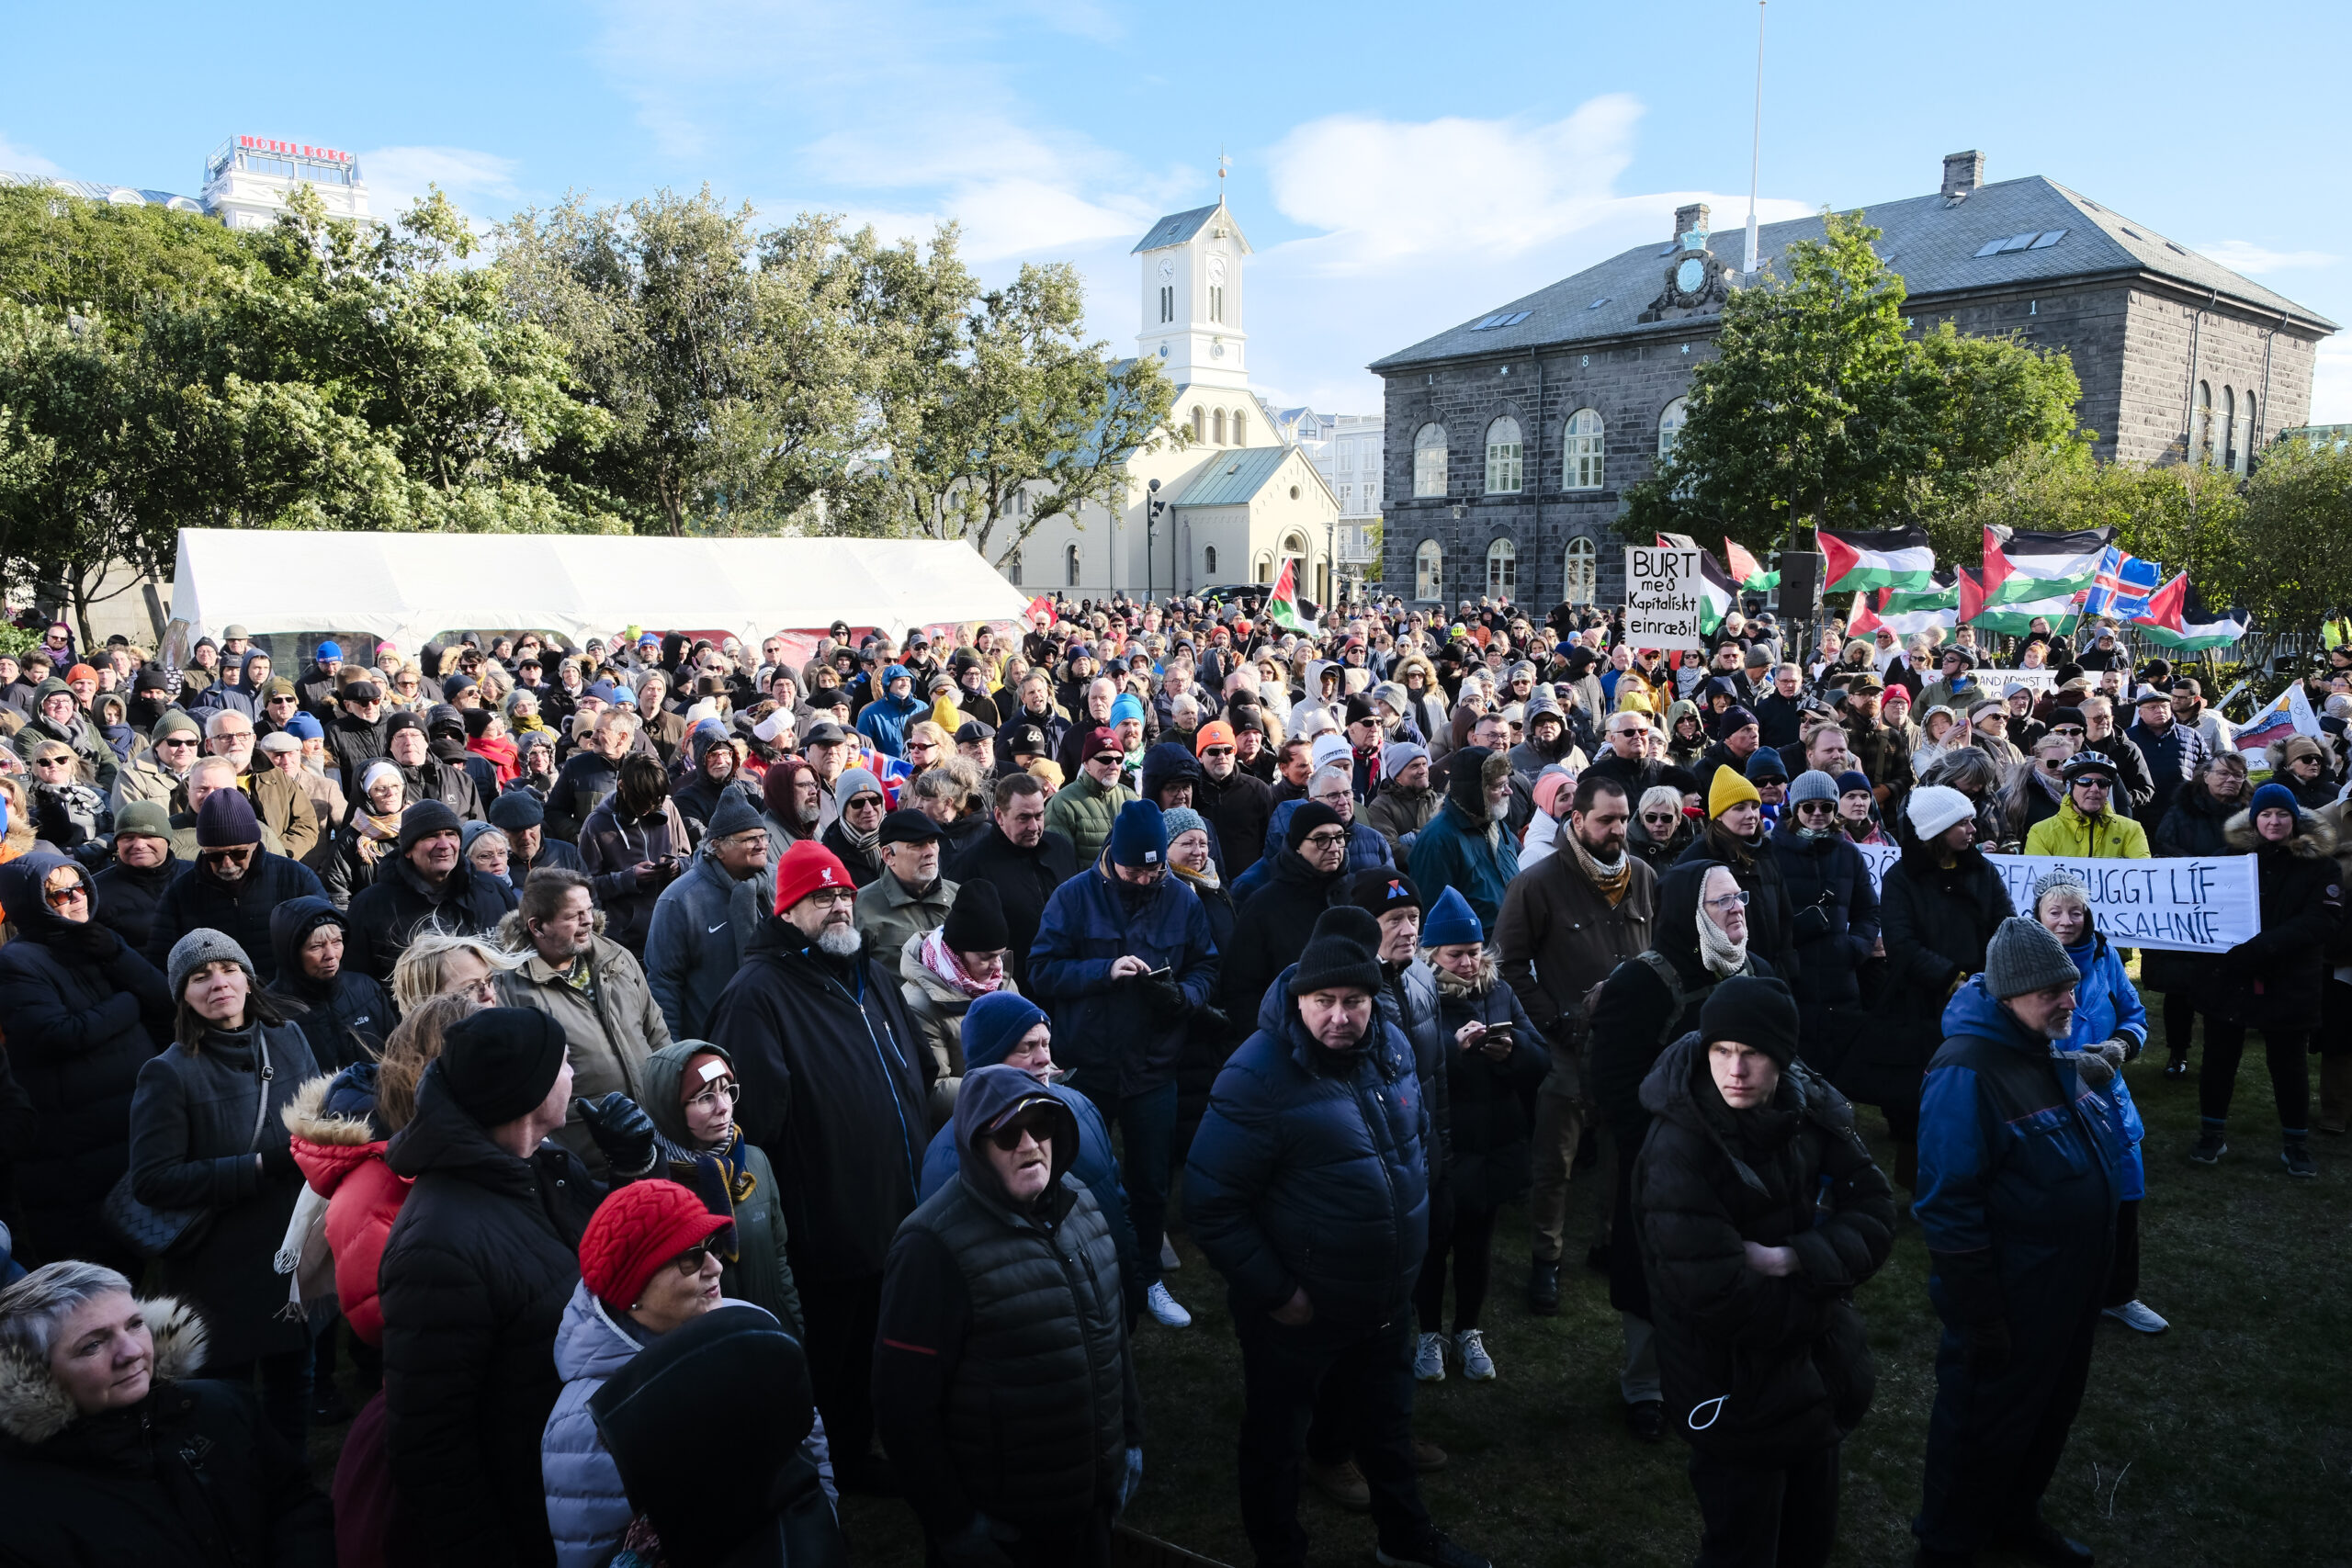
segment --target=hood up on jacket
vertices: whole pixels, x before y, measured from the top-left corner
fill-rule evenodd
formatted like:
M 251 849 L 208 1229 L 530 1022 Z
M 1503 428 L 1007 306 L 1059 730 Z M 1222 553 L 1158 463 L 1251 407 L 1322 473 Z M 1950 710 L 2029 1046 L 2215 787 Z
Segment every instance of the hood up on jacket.
M 322 983 L 311 978 L 301 964 L 300 952 L 305 942 L 320 925 L 333 923 L 344 929 L 347 941 L 349 931 L 346 916 L 323 897 L 305 896 L 288 900 L 273 908 L 270 915 L 270 938 L 277 966 L 277 987 L 306 1001 L 326 1000 L 334 991 L 333 982 Z
M 332 1076 L 321 1075 L 303 1083 L 280 1115 L 291 1136 L 290 1150 L 310 1188 L 322 1198 L 329 1198 L 354 1170 L 383 1154 L 390 1135 L 374 1119 L 376 1064 L 365 1062 Z
M 1029 1075 L 1016 1068 L 999 1065 L 967 1074 L 957 1095 L 953 1124 L 960 1173 L 967 1185 L 995 1201 L 1012 1207 L 992 1164 L 974 1144 L 987 1126 L 1024 1100 L 1046 1109 L 1054 1120 L 1048 1193 L 1057 1188 L 1077 1159 L 1079 1129 L 1075 1113 Z
M 1190 780 L 1197 785 L 1204 776 L 1202 768 L 1191 751 L 1180 743 L 1163 741 L 1148 748 L 1142 761 L 1140 780 L 1142 797 L 1157 804 L 1159 790 L 1170 783 Z
M 17 1352 L 0 1353 L 0 1432 L 28 1446 L 39 1446 L 56 1437 L 79 1417 L 80 1413 L 51 1375 L 46 1363 Z M 204 1365 L 209 1345 L 208 1329 L 194 1309 L 174 1297 L 138 1300 L 154 1346 L 153 1379 L 155 1382 L 184 1380 L 196 1375 Z
M 96 920 L 97 892 L 89 872 L 77 862 L 43 848 L 0 866 L 0 914 L 15 925 L 19 937 L 47 946 L 76 923 L 64 920 L 49 907 L 45 894 L 47 879 L 60 868 L 74 871 L 86 893 L 91 919 Z
M 644 1087 L 643 1105 L 658 1134 L 682 1150 L 694 1150 L 697 1146 L 685 1123 L 683 1089 L 685 1069 L 694 1056 L 706 1054 L 719 1057 L 732 1070 L 735 1065 L 731 1054 L 723 1047 L 704 1040 L 682 1039 L 649 1055 L 639 1071 Z

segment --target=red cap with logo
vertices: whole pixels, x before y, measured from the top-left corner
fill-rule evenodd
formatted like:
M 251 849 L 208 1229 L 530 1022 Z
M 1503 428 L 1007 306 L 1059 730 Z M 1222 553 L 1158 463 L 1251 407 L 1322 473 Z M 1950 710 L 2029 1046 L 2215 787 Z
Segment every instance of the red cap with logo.
M 777 862 L 775 881 L 776 894 L 775 914 L 781 916 L 815 891 L 830 887 L 854 891 L 854 883 L 840 858 L 818 840 L 805 840 L 795 842 Z

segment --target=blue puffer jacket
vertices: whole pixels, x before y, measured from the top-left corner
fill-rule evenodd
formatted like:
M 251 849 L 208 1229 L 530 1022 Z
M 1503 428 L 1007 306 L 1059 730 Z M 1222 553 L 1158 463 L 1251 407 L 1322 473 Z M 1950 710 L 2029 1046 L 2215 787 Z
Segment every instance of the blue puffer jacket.
M 1286 800 L 1276 806 L 1272 812 L 1260 858 L 1235 881 L 1233 891 L 1237 908 L 1271 877 L 1272 863 L 1286 846 L 1286 829 L 1302 800 Z M 1360 818 L 1349 823 L 1349 840 L 1341 872 L 1350 876 L 1362 870 L 1396 864 L 1386 837 Z
M 1051 1015 L 1056 1040 L 1069 1048 L 1065 1062 L 1074 1081 L 1090 1091 L 1128 1097 L 1158 1088 L 1170 1079 L 1187 1035 L 1191 1012 L 1212 1003 L 1217 995 L 1220 962 L 1199 897 L 1177 876 L 1166 876 L 1131 908 L 1107 862 L 1107 852 L 1093 865 L 1057 887 L 1047 901 L 1030 958 L 1028 994 Z M 1151 983 L 1138 978 L 1112 980 L 1111 964 L 1125 954 L 1140 958 L 1152 969 L 1169 968 L 1182 1002 L 1177 1006 Z
M 2146 1042 L 2147 1020 L 2144 1006 L 2118 953 L 2106 939 L 2094 931 L 2088 941 L 2067 949 L 2080 975 L 2074 1027 L 2063 1048 L 2078 1052 L 2117 1036 L 2132 1041 L 2134 1056 Z M 2128 1201 L 2144 1198 L 2144 1168 L 2140 1147 L 2145 1130 L 2123 1076 L 2119 1072 L 2099 1096 L 2113 1121 L 2123 1152 L 2119 1199 Z
M 1429 1199 L 1425 1150 L 1430 1126 L 1408 1043 L 1385 1021 L 1367 1043 L 1338 1060 L 1306 1032 L 1288 987 L 1295 965 L 1271 987 L 1255 1032 L 1221 1071 L 1186 1164 L 1185 1206 L 1193 1238 L 1230 1286 L 1235 1312 L 1272 1312 L 1303 1287 L 1319 1324 L 1362 1327 L 1386 1323 L 1409 1303 L 1428 1243 Z
M 904 733 L 908 726 L 931 712 L 932 704 L 910 694 L 901 699 L 887 694 L 890 680 L 911 677 L 904 666 L 893 665 L 885 668 L 882 687 L 885 694 L 878 695 L 858 713 L 854 727 L 872 740 L 877 750 L 893 758 L 903 756 Z
M 611 1557 L 634 1515 L 615 1461 L 595 1426 L 589 1402 L 609 1379 L 621 1371 L 650 1338 L 624 1317 L 611 1315 L 583 1283 L 576 1286 L 562 1315 L 554 1348 L 556 1368 L 565 1383 L 545 1427 L 540 1450 L 546 1508 L 560 1568 L 601 1568 Z

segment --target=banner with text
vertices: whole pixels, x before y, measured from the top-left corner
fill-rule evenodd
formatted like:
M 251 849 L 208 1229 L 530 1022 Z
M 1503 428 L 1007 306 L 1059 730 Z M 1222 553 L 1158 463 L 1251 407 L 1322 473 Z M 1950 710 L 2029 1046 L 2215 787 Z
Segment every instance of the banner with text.
M 1623 641 L 1635 649 L 1703 651 L 1702 617 L 1706 604 L 1698 548 L 1631 546 L 1626 550 L 1627 599 Z
M 2061 866 L 2075 873 L 2088 886 L 2088 900 L 2097 926 L 2116 946 L 2219 954 L 2259 933 L 2260 924 L 2256 856 L 2245 855 L 2130 860 L 1991 854 L 1985 860 L 2005 878 L 2013 908 L 2021 915 L 2030 914 L 2033 885 L 2044 874 Z M 1876 886 L 1899 856 L 1899 849 L 1890 845 L 1859 845 Z

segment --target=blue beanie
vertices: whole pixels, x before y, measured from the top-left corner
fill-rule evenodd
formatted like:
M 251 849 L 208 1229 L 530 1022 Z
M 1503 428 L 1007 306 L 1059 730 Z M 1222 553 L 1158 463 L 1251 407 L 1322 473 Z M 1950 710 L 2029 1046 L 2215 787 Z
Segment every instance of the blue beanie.
M 2300 817 L 2299 804 L 2292 793 L 2285 786 L 2277 783 L 2267 783 L 2255 791 L 2249 806 L 2249 815 L 2257 815 L 2264 810 L 2273 808 L 2285 809 Z
M 1421 946 L 1428 948 L 1484 942 L 1484 932 L 1477 917 L 1458 889 L 1450 886 L 1445 888 L 1423 920 L 1419 938 Z
M 321 660 L 331 659 L 340 660 L 343 657 L 343 653 L 338 643 L 333 640 L 329 640 L 319 643 L 314 653 L 314 659 Z
M 883 692 L 887 694 L 889 683 L 898 679 L 912 680 L 911 672 L 902 664 L 894 662 L 885 667 L 881 674 L 881 685 Z
M 1132 693 L 1123 693 L 1114 701 L 1111 708 L 1108 722 L 1114 726 L 1129 719 L 1146 723 L 1146 713 L 1141 700 Z
M 284 728 L 300 740 L 323 739 L 323 730 L 316 717 L 308 712 L 298 712 Z
M 1112 863 L 1130 867 L 1157 867 L 1164 865 L 1168 840 L 1162 809 L 1151 801 L 1133 800 L 1125 805 L 1114 823 L 1109 843 Z
M 1001 1064 L 1019 1042 L 1036 1024 L 1048 1021 L 1047 1015 L 1028 998 L 1008 989 L 988 993 L 973 1001 L 964 1016 L 960 1039 L 967 1072 Z

